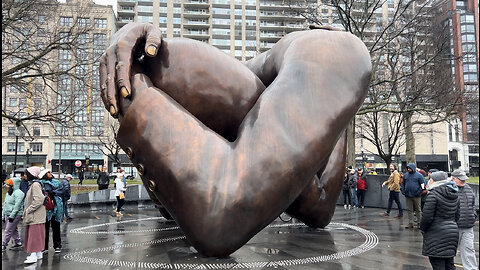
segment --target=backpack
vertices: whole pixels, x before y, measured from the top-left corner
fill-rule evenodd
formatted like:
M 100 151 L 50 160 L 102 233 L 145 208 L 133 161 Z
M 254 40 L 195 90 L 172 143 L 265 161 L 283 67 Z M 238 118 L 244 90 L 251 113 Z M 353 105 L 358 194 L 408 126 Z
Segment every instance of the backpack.
M 42 192 L 45 197 L 43 204 L 45 206 L 46 210 L 53 210 L 55 205 L 53 200 L 49 195 L 45 188 L 45 186 L 41 181 L 35 180 L 32 182 L 37 182 L 41 185 L 42 189 Z

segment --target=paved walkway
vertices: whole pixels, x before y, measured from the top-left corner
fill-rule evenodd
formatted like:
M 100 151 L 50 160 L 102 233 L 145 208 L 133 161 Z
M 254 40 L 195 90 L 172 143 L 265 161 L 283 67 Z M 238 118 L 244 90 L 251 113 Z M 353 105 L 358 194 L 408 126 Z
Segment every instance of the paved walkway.
M 69 270 L 82 269 L 251 269 L 416 269 L 431 269 L 428 259 L 421 255 L 422 237 L 420 230 L 407 230 L 402 227 L 407 221 L 379 216 L 383 209 L 371 208 L 348 210 L 338 206 L 332 222 L 325 230 L 311 229 L 293 221 L 287 223 L 278 219 L 258 234 L 243 247 L 227 258 L 206 258 L 199 255 L 187 242 L 182 233 L 173 222 L 164 220 L 153 207 L 140 209 L 127 205 L 124 217 L 118 219 L 113 212 L 93 212 L 79 211 L 72 213 L 73 221 L 62 224 L 62 253 L 55 253 L 52 247 L 42 260 L 30 266 L 22 264 L 27 254 L 22 250 L 7 250 L 2 257 L 2 269 L 41 269 L 65 269 Z M 458 269 L 462 269 L 460 257 L 454 258 Z M 479 241 L 476 233 L 475 242 L 478 261 Z M 478 233 L 478 221 L 474 231 Z M 23 239 L 24 229 L 22 225 L 21 232 Z

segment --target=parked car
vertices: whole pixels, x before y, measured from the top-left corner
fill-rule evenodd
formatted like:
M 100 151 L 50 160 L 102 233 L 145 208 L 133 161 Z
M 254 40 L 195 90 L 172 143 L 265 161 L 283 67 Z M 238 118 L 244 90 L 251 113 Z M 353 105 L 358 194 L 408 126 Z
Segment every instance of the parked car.
M 84 174 L 84 178 L 87 179 L 97 179 L 98 177 L 98 173 L 87 171 L 85 171 Z

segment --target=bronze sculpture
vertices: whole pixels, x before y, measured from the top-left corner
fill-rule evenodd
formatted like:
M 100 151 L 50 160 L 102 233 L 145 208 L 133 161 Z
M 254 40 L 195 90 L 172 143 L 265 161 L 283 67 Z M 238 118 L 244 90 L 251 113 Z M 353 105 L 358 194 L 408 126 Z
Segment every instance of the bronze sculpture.
M 162 40 L 159 29 L 149 24 L 131 23 L 116 33 L 100 64 L 100 78 L 103 100 L 108 111 L 122 122 L 116 139 L 136 166 L 153 201 L 166 207 L 193 246 L 202 254 L 209 256 L 225 256 L 235 251 L 285 210 L 313 227 L 324 227 L 329 223 L 342 185 L 345 161 L 346 142 L 344 130 L 364 100 L 369 82 L 371 70 L 370 57 L 363 43 L 352 35 L 341 31 L 310 30 L 291 33 L 282 38 L 273 48 L 242 65 L 235 59 L 206 44 L 196 41 L 178 38 Z

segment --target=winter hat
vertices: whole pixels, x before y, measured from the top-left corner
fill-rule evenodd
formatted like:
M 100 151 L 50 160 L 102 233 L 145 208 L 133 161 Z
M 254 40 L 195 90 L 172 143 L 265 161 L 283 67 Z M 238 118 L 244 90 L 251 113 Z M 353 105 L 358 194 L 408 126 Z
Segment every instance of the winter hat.
M 437 171 L 439 172 L 433 172 L 430 177 L 431 177 L 432 180 L 436 181 L 440 181 L 448 179 L 448 175 L 447 173 L 442 171 Z
M 68 174 L 64 177 L 67 178 L 73 178 L 71 174 Z
M 430 169 L 429 172 L 432 173 L 440 171 L 437 169 Z
M 465 172 L 459 169 L 455 170 L 451 173 L 451 176 L 455 177 L 463 181 L 465 181 L 469 179 L 469 177 L 467 176 Z
M 39 173 L 38 178 L 41 179 L 42 179 L 44 175 L 48 172 L 50 172 L 50 170 L 46 169 L 44 169 Z
M 10 186 L 14 186 L 13 180 L 12 179 L 8 179 L 3 183 L 10 185 Z
M 45 170 L 43 169 L 45 168 L 41 167 L 34 166 L 32 167 L 27 168 L 27 171 L 33 176 L 37 178 L 39 178 L 39 175 L 42 170 Z

